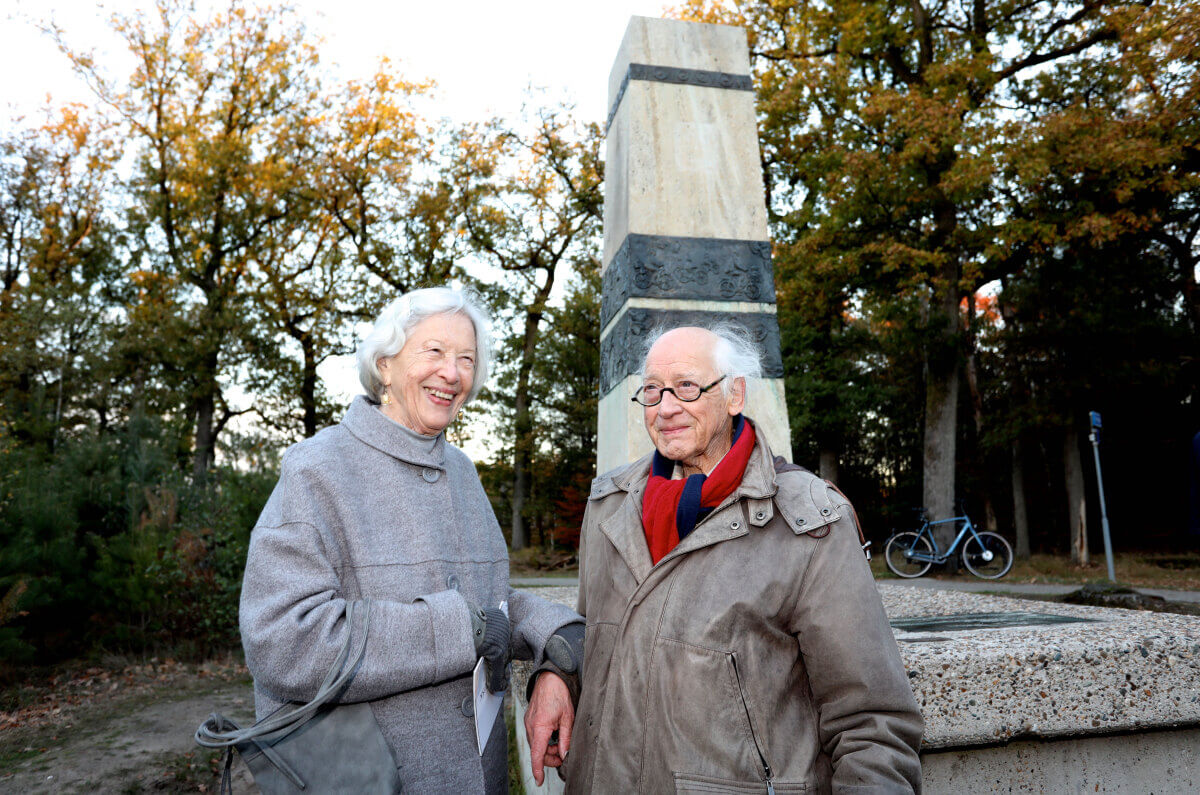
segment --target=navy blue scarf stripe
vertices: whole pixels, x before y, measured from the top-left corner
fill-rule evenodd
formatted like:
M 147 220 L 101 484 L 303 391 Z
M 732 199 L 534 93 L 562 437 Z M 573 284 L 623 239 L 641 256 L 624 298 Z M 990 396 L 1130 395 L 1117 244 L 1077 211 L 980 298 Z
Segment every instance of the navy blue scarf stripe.
M 713 511 L 715 507 L 705 507 L 700 505 L 702 489 L 707 477 L 704 473 L 697 473 L 687 477 L 676 512 L 676 527 L 681 542 L 695 528 L 696 524 Z M 664 457 L 656 449 L 652 461 L 652 475 L 670 479 L 674 470 L 675 462 Z M 743 430 L 745 422 L 744 416 L 740 414 L 736 417 L 731 445 L 737 441 Z

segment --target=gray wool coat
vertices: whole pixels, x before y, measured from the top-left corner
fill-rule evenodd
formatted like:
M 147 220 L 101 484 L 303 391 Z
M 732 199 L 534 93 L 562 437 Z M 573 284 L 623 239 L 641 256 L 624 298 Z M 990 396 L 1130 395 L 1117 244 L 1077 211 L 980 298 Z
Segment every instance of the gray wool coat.
M 251 536 L 240 607 L 240 624 L 247 664 L 254 678 L 257 713 L 260 719 L 284 703 L 309 701 L 330 667 L 348 629 L 344 617 L 347 596 L 373 599 L 366 655 L 342 701 L 369 701 L 396 758 L 406 793 L 503 792 L 507 788 L 504 721 L 498 719 L 482 760 L 477 750 L 471 709 L 471 672 L 476 662 L 467 602 L 492 607 L 507 599 L 512 624 L 514 657 L 540 662 L 546 639 L 561 626 L 581 618 L 569 609 L 508 588 L 509 562 L 504 538 L 471 461 L 441 435 L 431 441 L 397 425 L 361 396 L 355 399 L 342 422 L 290 448 L 284 455 L 280 478 Z

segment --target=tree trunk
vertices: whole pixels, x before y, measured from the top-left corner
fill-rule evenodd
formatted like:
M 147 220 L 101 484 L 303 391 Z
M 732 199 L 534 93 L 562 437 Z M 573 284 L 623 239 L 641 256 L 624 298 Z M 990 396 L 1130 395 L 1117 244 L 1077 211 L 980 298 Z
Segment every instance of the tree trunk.
M 925 415 L 923 448 L 923 503 L 931 521 L 955 516 L 957 416 L 961 351 L 960 340 L 960 272 L 958 262 L 948 254 L 933 284 L 933 295 L 929 307 L 929 328 L 933 333 L 925 344 Z M 956 207 L 950 201 L 941 201 L 935 211 L 937 236 L 941 242 L 950 238 L 957 225 Z M 934 536 L 940 549 L 946 550 L 955 537 L 953 523 L 935 527 Z M 930 175 L 936 184 L 954 161 L 954 152 L 944 153 L 945 167 Z M 947 562 L 948 568 L 957 568 L 956 558 Z
M 976 460 L 982 462 L 983 456 L 981 451 L 982 445 L 980 441 L 983 434 L 983 411 L 982 396 L 978 386 L 973 328 L 970 339 L 970 352 L 967 357 L 966 364 L 966 378 L 972 403 L 975 433 L 973 453 Z M 982 495 L 983 499 L 985 528 L 991 532 L 998 532 L 998 524 L 991 496 L 991 490 L 985 487 Z M 968 310 L 969 322 L 973 323 L 974 311 L 973 307 Z M 974 300 L 972 296 L 969 300 Z
M 301 387 L 301 397 L 303 412 L 304 434 L 306 438 L 311 437 L 317 432 L 317 412 L 316 401 L 317 379 L 317 369 L 316 354 L 311 337 L 307 336 L 300 340 L 304 357 L 303 372 Z
M 838 481 L 838 456 L 836 451 L 828 448 L 822 447 L 819 454 L 819 474 L 821 478 L 830 481 L 836 485 Z
M 206 479 L 208 470 L 215 457 L 215 443 L 217 435 L 217 427 L 215 413 L 219 386 L 216 381 L 218 356 L 215 350 L 204 354 L 204 369 L 197 375 L 199 382 L 198 387 L 199 393 L 196 399 L 196 425 L 193 462 L 193 477 L 197 483 L 203 483 Z
M 193 457 L 193 477 L 197 483 L 203 483 L 206 478 L 215 442 L 214 427 L 215 403 L 215 395 L 211 389 L 206 386 L 202 395 L 196 401 L 196 422 L 195 443 Z
M 533 439 L 533 426 L 529 395 L 530 379 L 538 336 L 538 331 L 544 308 L 554 282 L 554 268 L 547 269 L 546 281 L 540 287 L 526 314 L 523 343 L 516 389 L 514 410 L 515 414 L 511 533 L 511 545 L 513 550 L 523 549 L 529 545 L 529 536 L 522 513 L 529 494 L 529 471 L 532 465 Z
M 532 426 L 527 400 L 528 394 L 528 378 L 523 364 L 518 382 L 515 406 L 515 437 L 513 467 L 512 508 L 510 528 L 511 532 L 511 547 L 514 551 L 526 548 L 529 543 L 528 532 L 524 522 L 523 512 L 529 489 L 529 470 L 531 463 L 529 444 Z
M 1018 559 L 1027 560 L 1031 557 L 1023 465 L 1020 443 L 1018 439 L 1013 441 L 1012 450 L 1012 488 L 1015 543 L 1015 554 Z
M 1064 445 L 1064 461 L 1069 520 L 1071 536 L 1071 562 L 1081 565 L 1088 565 L 1090 561 L 1087 536 L 1086 496 L 1082 463 L 1079 447 L 1078 434 L 1073 424 L 1067 429 Z

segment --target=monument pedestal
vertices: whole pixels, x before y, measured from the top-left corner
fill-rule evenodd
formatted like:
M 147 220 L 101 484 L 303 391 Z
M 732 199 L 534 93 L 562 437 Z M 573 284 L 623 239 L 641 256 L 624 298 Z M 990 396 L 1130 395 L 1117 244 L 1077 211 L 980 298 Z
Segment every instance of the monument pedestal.
M 879 588 L 925 721 L 922 760 L 925 793 L 997 792 L 1200 792 L 1200 617 L 1078 606 L 880 583 Z M 576 588 L 538 588 L 537 594 L 573 606 Z M 561 792 L 561 783 L 552 772 L 547 789 L 534 791 Z M 518 745 L 524 743 L 523 730 L 518 727 Z M 528 749 L 521 763 L 528 769 Z
M 790 459 L 791 444 L 786 409 L 771 256 L 747 42 L 742 28 L 639 17 L 631 18 L 609 78 L 610 111 L 607 123 L 601 325 L 601 377 L 597 460 L 599 473 L 631 461 L 652 450 L 639 406 L 629 400 L 640 385 L 639 371 L 647 337 L 657 328 L 731 321 L 747 329 L 764 354 L 764 379 L 749 385 L 746 414 L 758 423 L 774 453 Z

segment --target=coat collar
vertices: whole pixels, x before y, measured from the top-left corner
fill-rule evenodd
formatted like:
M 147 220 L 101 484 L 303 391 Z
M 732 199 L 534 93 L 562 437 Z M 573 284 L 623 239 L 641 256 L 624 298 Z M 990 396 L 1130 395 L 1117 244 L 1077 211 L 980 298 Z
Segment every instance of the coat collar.
M 772 453 L 759 426 L 747 417 L 755 431 L 756 440 L 741 483 L 731 496 L 723 504 L 735 499 L 745 498 L 758 499 L 768 498 L 776 494 L 775 472 Z M 595 498 L 616 490 L 632 493 L 637 489 L 639 508 L 641 492 L 649 475 L 653 452 L 631 463 L 598 478 L 593 486 L 591 497 Z
M 600 524 L 600 530 L 606 535 L 622 557 L 639 583 L 645 579 L 654 567 L 646 544 L 641 517 L 642 500 L 651 465 L 652 453 L 624 467 L 598 478 L 592 489 L 591 498 L 595 499 L 619 491 L 626 491 L 626 497 L 615 513 Z M 768 499 L 776 493 L 775 473 L 772 454 L 758 426 L 754 424 L 756 441 L 740 485 L 673 550 L 659 562 L 658 567 L 686 552 L 746 534 L 750 529 L 743 524 L 734 529 L 717 518 L 725 508 L 743 499 Z
M 384 415 L 377 405 L 361 395 L 355 397 L 341 423 L 353 436 L 368 445 L 394 458 L 418 466 L 445 469 L 445 448 L 446 444 L 444 432 L 439 434 L 430 448 L 428 443 L 422 445 L 415 435 Z

